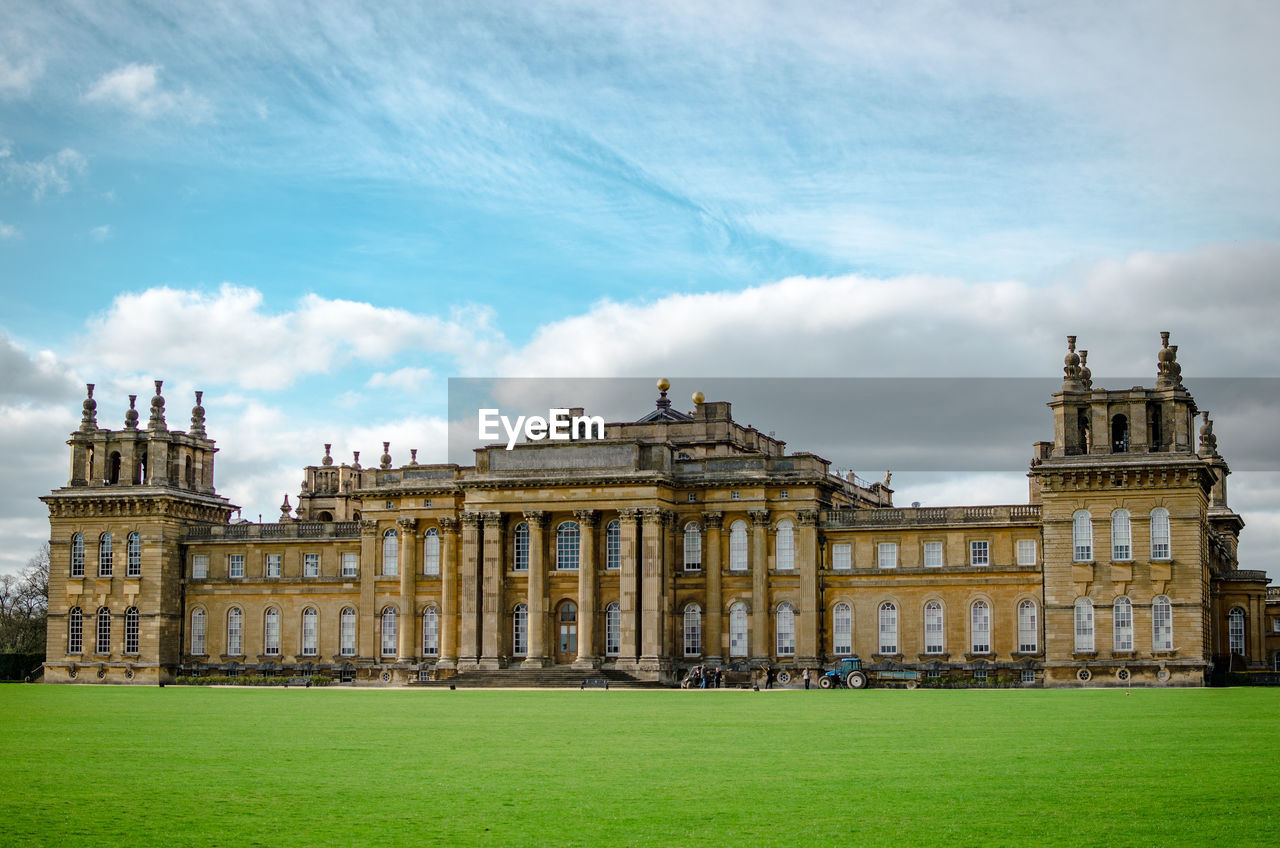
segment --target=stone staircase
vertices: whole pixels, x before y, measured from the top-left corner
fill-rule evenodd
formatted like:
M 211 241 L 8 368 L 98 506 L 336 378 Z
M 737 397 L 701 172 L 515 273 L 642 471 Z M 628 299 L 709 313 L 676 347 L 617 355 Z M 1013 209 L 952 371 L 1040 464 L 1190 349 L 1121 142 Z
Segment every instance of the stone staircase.
M 409 684 L 429 688 L 446 688 L 452 684 L 458 688 L 548 688 L 579 689 L 584 679 L 608 679 L 610 689 L 666 689 L 671 687 L 656 681 L 644 681 L 618 670 L 593 670 L 575 669 L 564 665 L 544 668 L 511 668 L 492 670 L 471 670 L 443 680 Z

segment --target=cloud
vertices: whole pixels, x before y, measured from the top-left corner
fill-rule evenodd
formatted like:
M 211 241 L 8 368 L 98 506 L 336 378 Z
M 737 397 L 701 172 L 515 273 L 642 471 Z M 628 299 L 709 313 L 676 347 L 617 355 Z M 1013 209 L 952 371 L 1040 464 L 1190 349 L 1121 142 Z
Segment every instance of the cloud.
M 17 228 L 2 221 L 0 221 L 0 240 L 6 240 L 19 238 L 21 234 Z
M 80 388 L 65 363 L 59 361 L 53 352 L 45 350 L 30 355 L 0 329 L 0 403 L 10 403 L 28 401 L 65 401 L 76 396 Z
M 33 84 L 42 74 L 44 69 L 43 60 L 38 57 L 28 58 L 16 64 L 4 55 L 0 55 L 0 97 L 12 96 L 25 97 L 31 93 Z
M 212 118 L 212 107 L 208 101 L 185 87 L 180 91 L 164 90 L 159 81 L 161 69 L 160 65 L 131 63 L 104 74 L 90 88 L 84 97 L 87 102 L 114 106 L 146 120 L 168 114 L 190 123 L 201 123 Z
M 370 388 L 385 388 L 408 392 L 420 392 L 424 386 L 433 376 L 431 369 L 423 368 L 405 367 L 389 373 L 381 372 L 373 373 L 365 385 Z
M 0 149 L 0 167 L 9 182 L 31 189 L 33 198 L 39 200 L 49 192 L 64 194 L 70 190 L 72 179 L 86 171 L 87 159 L 74 149 L 65 148 L 38 161 L 21 161 L 14 158 L 8 145 Z
M 111 227 L 108 225 L 94 226 L 90 230 L 90 235 L 93 240 L 99 242 L 104 242 L 111 236 Z

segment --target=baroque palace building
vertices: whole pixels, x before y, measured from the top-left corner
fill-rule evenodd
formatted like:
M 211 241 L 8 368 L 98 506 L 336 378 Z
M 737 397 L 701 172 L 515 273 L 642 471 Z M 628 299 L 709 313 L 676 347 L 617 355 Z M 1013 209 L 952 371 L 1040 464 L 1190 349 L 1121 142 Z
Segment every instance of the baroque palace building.
M 1244 521 L 1227 506 L 1227 462 L 1220 456 L 1207 412 L 1197 430 L 1197 409 L 1165 332 L 1154 388 L 1098 389 L 1071 336 L 1061 389 L 1052 395 L 1053 440 L 1034 444 L 1027 504 L 896 508 L 888 485 L 833 475 L 828 462 L 733 421 L 730 404 L 695 397 L 691 414 L 673 409 L 662 380 L 656 408 L 638 421 L 607 424 L 605 438 L 477 448 L 473 466 L 394 464 L 387 443 L 376 468 L 324 459 L 307 468 L 295 515 L 287 497 L 275 524 L 231 521 L 235 508 L 214 489 L 215 444 L 207 435 L 199 391 L 186 433 L 168 429 L 159 381 L 143 428 L 132 395 L 123 430 L 100 429 L 91 384 L 71 446 L 71 481 L 45 497 L 52 529 L 46 681 L 162 683 L 182 674 L 326 674 L 344 680 L 396 683 L 558 666 L 671 682 L 692 664 L 789 671 L 827 666 L 856 652 L 872 670 L 919 670 L 926 679 L 1029 685 L 1204 685 L 1213 669 L 1258 670 L 1268 667 L 1267 582 L 1266 572 L 1237 570 L 1237 540 Z

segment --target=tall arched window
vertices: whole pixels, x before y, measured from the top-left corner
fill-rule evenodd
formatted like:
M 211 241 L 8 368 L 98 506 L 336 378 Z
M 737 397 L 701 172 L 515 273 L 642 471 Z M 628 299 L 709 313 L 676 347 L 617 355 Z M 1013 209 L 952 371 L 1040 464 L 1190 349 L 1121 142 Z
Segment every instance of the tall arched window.
M 1173 651 L 1172 605 L 1170 599 L 1166 596 L 1161 595 L 1152 600 L 1153 651 Z
M 1086 510 L 1077 510 L 1073 515 L 1073 560 L 1077 562 L 1090 562 L 1093 558 L 1093 535 L 1091 514 Z
M 977 600 L 971 604 L 971 652 L 977 654 L 991 652 L 991 611 L 990 606 L 985 600 Z
M 72 536 L 71 550 L 70 573 L 70 577 L 84 577 L 85 550 L 85 542 L 83 534 L 77 533 Z
M 1091 652 L 1095 650 L 1094 627 L 1094 613 L 1092 601 L 1087 598 L 1078 598 L 1074 605 L 1074 651 L 1079 652 Z
M 273 607 L 267 609 L 264 614 L 264 639 L 263 654 L 272 656 L 280 655 L 280 617 L 279 610 Z
M 302 612 L 302 626 L 301 655 L 306 656 L 316 656 L 318 652 L 318 612 L 315 608 L 309 607 Z
M 428 606 L 423 614 L 423 657 L 434 657 L 439 655 L 439 615 L 437 609 L 433 606 Z
M 1129 428 L 1127 416 L 1120 414 L 1113 417 L 1111 422 L 1112 450 L 1115 453 L 1121 453 L 1128 452 L 1129 448 Z
M 80 654 L 83 650 L 83 614 L 81 608 L 77 606 L 71 609 L 68 616 L 68 654 Z
M 398 537 L 395 529 L 389 529 L 383 534 L 382 551 L 382 575 L 398 575 Z
M 1113 561 L 1127 561 L 1132 559 L 1131 530 L 1130 514 L 1126 509 L 1116 509 L 1111 514 L 1111 557 Z
M 747 543 L 747 526 L 745 522 L 739 520 L 732 523 L 730 531 L 729 566 L 730 571 L 746 571 L 748 566 Z
M 618 656 L 620 652 L 620 637 L 621 623 L 620 604 L 611 602 L 606 609 L 606 633 L 605 652 L 607 656 Z
M 576 521 L 566 521 L 558 526 L 556 533 L 556 570 L 574 570 L 579 568 L 580 527 Z
M 99 540 L 98 563 L 98 577 L 111 577 L 113 569 L 113 549 L 112 534 L 108 532 L 102 534 Z
M 701 570 L 702 563 L 701 527 L 693 521 L 684 526 L 684 570 L 689 571 Z
M 1120 596 L 1113 601 L 1113 650 L 1120 652 L 1134 651 L 1133 611 L 1132 604 L 1128 597 Z
M 428 528 L 424 536 L 424 553 L 423 562 L 424 576 L 439 576 L 441 560 L 440 536 L 437 528 Z
M 1038 653 L 1038 635 L 1037 608 L 1035 602 L 1029 599 L 1024 599 L 1018 605 L 1018 631 L 1019 653 Z
M 898 653 L 898 617 L 896 605 L 891 602 L 883 602 L 879 608 L 879 653 L 883 655 L 892 655 Z
M 110 652 L 111 623 L 110 610 L 106 607 L 102 607 L 97 611 L 96 626 L 96 633 L 95 652 L 101 654 L 106 654 Z
M 232 656 L 243 656 L 243 617 L 240 608 L 233 608 L 228 611 L 227 624 L 227 655 Z
M 345 656 L 355 656 L 357 614 L 353 608 L 347 607 L 340 612 L 340 655 Z
M 739 602 L 732 605 L 729 612 L 730 652 L 730 657 L 748 657 L 748 618 L 745 604 Z
M 381 612 L 381 656 L 395 656 L 397 649 L 397 612 L 393 606 L 387 606 Z
M 850 654 L 852 650 L 852 610 L 849 604 L 841 602 L 835 605 L 833 612 L 833 654 Z
M 528 651 L 528 606 L 522 603 L 517 605 L 513 611 L 513 646 L 512 651 L 514 656 L 526 656 Z
M 777 609 L 777 621 L 776 625 L 777 641 L 777 656 L 793 656 L 795 652 L 795 614 L 794 607 L 788 603 L 781 603 Z
M 1235 607 L 1230 610 L 1228 617 L 1229 631 L 1229 650 L 1232 655 L 1244 655 L 1246 651 L 1245 629 L 1246 617 L 1245 611 L 1239 607 Z
M 1150 526 L 1151 560 L 1165 560 L 1171 558 L 1169 511 L 1163 507 L 1152 509 L 1150 516 Z
M 119 483 L 121 467 L 121 454 L 117 451 L 113 451 L 110 455 L 108 461 L 108 471 L 107 482 L 113 486 Z
M 779 570 L 791 570 L 795 568 L 794 549 L 794 526 L 791 520 L 783 520 L 778 523 L 775 533 L 775 567 Z
M 139 533 L 133 532 L 128 535 L 127 540 L 127 565 L 126 576 L 133 577 L 137 577 L 141 576 L 141 542 Z
M 129 654 L 139 654 L 140 628 L 140 619 L 138 607 L 128 607 L 125 614 L 125 642 L 124 653 Z
M 191 616 L 190 654 L 197 656 L 202 656 L 206 654 L 206 617 L 203 609 L 194 609 Z
M 609 522 L 606 527 L 606 570 L 619 570 L 621 566 L 621 522 L 615 519 Z
M 529 545 L 530 533 L 528 523 L 520 522 L 515 528 L 513 536 L 513 569 L 517 571 L 527 571 L 529 567 Z
M 937 601 L 931 601 L 926 603 L 924 611 L 925 621 L 925 654 L 939 654 L 943 652 L 945 647 L 944 630 L 944 611 L 941 603 Z
M 691 604 L 684 610 L 683 623 L 683 637 L 684 656 L 689 657 L 694 657 L 702 655 L 702 629 L 701 608 L 696 604 Z

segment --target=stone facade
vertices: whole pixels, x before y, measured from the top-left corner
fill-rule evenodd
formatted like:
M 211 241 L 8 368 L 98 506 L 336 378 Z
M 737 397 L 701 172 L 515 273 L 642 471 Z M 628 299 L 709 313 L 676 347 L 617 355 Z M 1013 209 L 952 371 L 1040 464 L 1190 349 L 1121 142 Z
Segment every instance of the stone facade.
M 489 670 L 554 666 L 622 671 L 643 679 L 674 681 L 692 664 L 797 672 L 859 654 L 873 671 L 917 670 L 928 681 L 1031 685 L 1203 685 L 1213 669 L 1262 670 L 1275 660 L 1280 604 L 1267 605 L 1266 574 L 1236 569 L 1236 545 L 1243 522 L 1226 504 L 1227 474 L 1206 412 L 1197 437 L 1194 406 L 1166 333 L 1154 389 L 1096 389 L 1071 337 L 1061 390 L 1051 397 L 1055 439 L 1035 444 L 1026 505 L 894 508 L 889 478 L 873 484 L 832 474 L 828 462 L 733 421 L 730 404 L 696 397 L 692 414 L 673 409 L 664 380 L 655 410 L 637 421 L 607 424 L 604 440 L 481 447 L 472 466 L 394 464 L 388 443 L 375 467 L 333 461 L 328 444 L 320 464 L 308 467 L 295 510 L 286 497 L 276 523 L 231 522 L 234 509 L 213 487 L 214 443 L 207 438 L 199 393 L 188 433 L 167 430 L 160 382 L 144 430 L 131 403 L 124 430 L 99 429 L 91 385 L 80 429 L 71 435 L 71 482 L 46 497 L 51 519 L 50 620 L 45 680 L 53 682 L 163 682 L 179 674 L 322 673 L 345 679 L 398 683 Z

